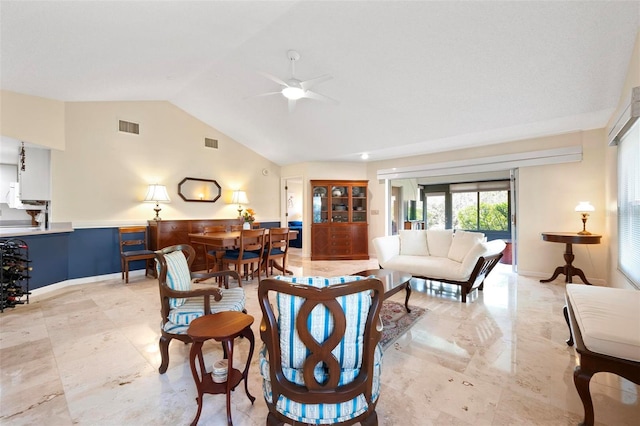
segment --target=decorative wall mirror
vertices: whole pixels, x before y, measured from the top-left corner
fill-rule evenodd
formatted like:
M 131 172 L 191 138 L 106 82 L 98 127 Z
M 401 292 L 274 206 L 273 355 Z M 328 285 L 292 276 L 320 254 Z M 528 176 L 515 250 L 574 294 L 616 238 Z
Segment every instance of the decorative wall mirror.
M 178 193 L 183 200 L 197 202 L 214 202 L 220 198 L 221 194 L 221 187 L 215 180 L 194 178 L 186 177 L 178 185 Z

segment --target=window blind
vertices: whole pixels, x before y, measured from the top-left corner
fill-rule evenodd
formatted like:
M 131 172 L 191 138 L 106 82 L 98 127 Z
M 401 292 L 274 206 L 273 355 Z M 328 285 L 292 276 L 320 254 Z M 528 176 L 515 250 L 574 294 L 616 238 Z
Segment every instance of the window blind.
M 632 127 L 621 137 L 618 146 L 618 207 L 619 269 L 636 287 L 640 288 L 640 120 L 636 120 Z

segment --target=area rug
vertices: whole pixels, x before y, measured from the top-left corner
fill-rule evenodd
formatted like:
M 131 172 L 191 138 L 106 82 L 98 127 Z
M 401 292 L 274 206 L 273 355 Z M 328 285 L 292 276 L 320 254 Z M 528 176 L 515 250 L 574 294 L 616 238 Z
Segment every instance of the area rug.
M 383 324 L 383 330 L 380 342 L 384 351 L 390 346 L 401 336 L 405 333 L 425 314 L 426 310 L 420 307 L 410 306 L 411 312 L 407 313 L 404 304 L 392 301 L 385 301 L 381 309 L 381 316 Z

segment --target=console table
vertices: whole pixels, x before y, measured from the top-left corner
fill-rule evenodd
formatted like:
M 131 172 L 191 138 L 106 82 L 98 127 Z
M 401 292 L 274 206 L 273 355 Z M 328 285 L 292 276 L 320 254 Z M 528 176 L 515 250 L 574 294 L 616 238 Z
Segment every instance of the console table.
M 582 270 L 573 266 L 572 263 L 574 259 L 572 248 L 572 244 L 599 244 L 601 239 L 601 235 L 592 234 L 588 235 L 583 235 L 575 233 L 549 232 L 542 233 L 542 238 L 544 241 L 560 243 L 565 243 L 566 246 L 564 255 L 565 265 L 557 267 L 552 275 L 549 279 L 541 280 L 539 281 L 546 283 L 554 280 L 561 274 L 565 274 L 565 283 L 572 283 L 572 276 L 576 275 L 582 279 L 583 283 L 591 285 L 587 280 Z
M 232 225 L 242 224 L 240 220 L 236 218 L 234 219 L 207 219 L 197 220 L 193 219 L 175 220 L 152 220 L 148 221 L 149 231 L 149 249 L 155 251 L 172 245 L 183 244 L 192 244 L 189 233 L 202 233 L 205 226 L 211 226 L 222 225 L 230 229 Z M 200 244 L 193 245 L 196 252 L 196 256 L 191 268 L 191 272 L 196 271 L 205 270 L 207 266 L 205 248 Z

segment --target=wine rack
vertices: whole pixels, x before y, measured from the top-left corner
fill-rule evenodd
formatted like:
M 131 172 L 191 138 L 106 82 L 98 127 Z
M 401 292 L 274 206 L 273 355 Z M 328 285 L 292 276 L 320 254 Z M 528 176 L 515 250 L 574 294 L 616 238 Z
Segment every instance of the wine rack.
M 4 312 L 4 308 L 13 308 L 17 305 L 22 304 L 29 303 L 29 281 L 31 277 L 29 274 L 32 269 L 29 257 L 28 246 L 23 240 L 17 239 L 0 239 L 0 312 Z

